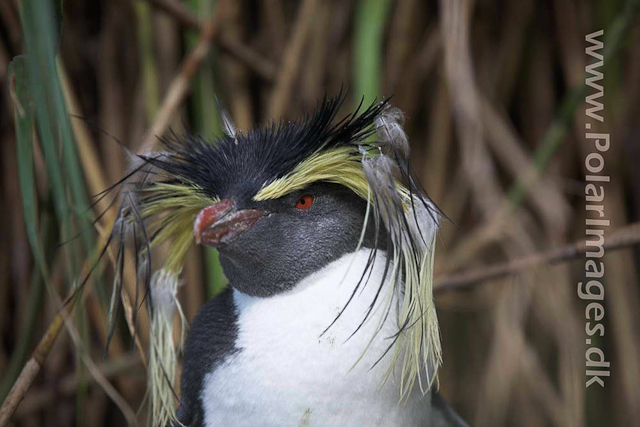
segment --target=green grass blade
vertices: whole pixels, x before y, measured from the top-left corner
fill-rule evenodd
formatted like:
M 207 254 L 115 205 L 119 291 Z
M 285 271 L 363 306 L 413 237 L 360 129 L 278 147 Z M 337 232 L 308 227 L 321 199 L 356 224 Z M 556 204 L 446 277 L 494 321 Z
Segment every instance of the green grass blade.
M 135 2 L 136 11 L 138 22 L 138 39 L 140 47 L 143 78 L 143 82 L 145 97 L 145 103 L 147 110 L 147 120 L 151 123 L 156 116 L 160 104 L 159 81 L 154 55 L 153 42 L 153 30 L 151 8 L 148 2 Z
M 45 280 L 49 276 L 43 248 L 39 239 L 37 229 L 38 222 L 36 185 L 33 164 L 33 141 L 35 118 L 35 110 L 34 101 L 29 87 L 29 83 L 26 57 L 18 56 L 10 63 L 8 71 L 9 80 L 12 85 L 11 91 L 14 97 L 14 117 L 16 133 L 18 172 L 18 176 L 25 224 L 30 245 L 36 264 Z
M 390 13 L 391 0 L 360 0 L 356 12 L 353 54 L 354 60 L 353 74 L 354 88 L 353 94 L 355 103 L 357 106 L 364 95 L 365 105 L 372 102 L 382 94 L 383 63 L 382 59 L 383 51 L 384 32 Z
M 49 184 L 53 195 L 54 205 L 58 221 L 61 226 L 61 235 L 63 239 L 69 237 L 70 233 L 69 216 L 69 207 L 65 187 L 65 178 L 60 164 L 59 149 L 56 136 L 57 132 L 49 112 L 51 101 L 45 82 L 56 78 L 54 71 L 53 54 L 55 37 L 45 37 L 52 32 L 52 25 L 49 19 L 42 19 L 44 14 L 52 14 L 50 2 L 39 2 L 32 0 L 24 0 L 23 5 L 23 28 L 26 45 L 29 83 L 35 104 L 37 121 L 41 146 L 43 151 Z
M 61 231 L 60 236 L 63 242 L 80 233 L 83 250 L 78 249 L 78 243 L 74 241 L 64 246 L 68 261 L 68 265 L 71 281 L 79 275 L 77 254 L 90 254 L 94 249 L 95 243 L 94 231 L 86 214 L 89 205 L 84 178 L 78 159 L 61 86 L 58 78 L 55 58 L 57 33 L 55 14 L 51 3 L 34 0 L 25 0 L 22 4 L 23 10 L 22 14 L 24 35 L 27 49 L 27 60 L 31 91 L 34 99 L 37 125 L 57 217 Z M 97 294 L 105 297 L 100 286 Z

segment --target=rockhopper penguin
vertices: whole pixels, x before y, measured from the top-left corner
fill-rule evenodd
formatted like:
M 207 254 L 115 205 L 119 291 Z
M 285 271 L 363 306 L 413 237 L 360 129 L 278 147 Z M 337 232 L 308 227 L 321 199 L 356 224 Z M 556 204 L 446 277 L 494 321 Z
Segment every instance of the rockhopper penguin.
M 236 131 L 224 110 L 225 135 L 212 141 L 187 134 L 164 139 L 164 150 L 144 155 L 127 178 L 120 219 L 111 235 L 133 235 L 140 279 L 150 289 L 151 343 L 149 362 L 149 384 L 154 425 L 221 426 L 466 426 L 435 390 L 437 370 L 441 360 L 440 339 L 432 293 L 432 271 L 436 233 L 441 215 L 410 173 L 408 144 L 402 128 L 402 115 L 383 101 L 335 121 L 344 96 L 325 98 L 313 114 L 294 122 L 281 123 L 243 133 Z M 174 412 L 176 395 L 170 390 L 177 357 L 170 331 L 174 312 L 182 313 L 175 297 L 181 267 L 188 248 L 194 243 L 217 248 L 230 287 L 203 306 L 186 334 L 178 409 Z M 166 241 L 171 245 L 164 264 L 157 270 L 154 248 Z

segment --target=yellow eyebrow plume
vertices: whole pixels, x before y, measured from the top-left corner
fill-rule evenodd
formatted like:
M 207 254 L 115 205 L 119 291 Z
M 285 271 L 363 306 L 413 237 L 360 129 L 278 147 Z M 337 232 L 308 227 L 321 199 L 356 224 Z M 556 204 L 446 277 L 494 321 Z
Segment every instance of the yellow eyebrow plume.
M 356 147 L 341 147 L 321 152 L 317 152 L 296 166 L 292 172 L 267 184 L 254 196 L 254 200 L 259 201 L 279 198 L 294 191 L 299 190 L 314 182 L 321 181 L 343 185 L 350 189 L 365 200 L 368 196 L 368 184 L 362 168 L 360 153 Z
M 198 191 L 198 187 L 193 185 L 184 185 L 164 183 L 159 182 L 143 190 L 141 215 L 143 219 L 151 219 L 154 227 L 160 230 L 150 246 L 156 246 L 165 241 L 173 241 L 172 250 L 165 263 L 165 268 L 177 274 L 181 271 L 184 258 L 193 241 L 192 225 L 195 217 L 200 210 L 218 201 L 218 199 L 209 198 Z

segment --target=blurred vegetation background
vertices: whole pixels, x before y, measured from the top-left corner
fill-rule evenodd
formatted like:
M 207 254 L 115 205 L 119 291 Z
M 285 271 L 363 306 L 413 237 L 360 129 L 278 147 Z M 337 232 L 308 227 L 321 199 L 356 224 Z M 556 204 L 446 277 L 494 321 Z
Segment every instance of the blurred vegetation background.
M 452 220 L 444 224 L 436 256 L 437 302 L 444 345 L 444 366 L 440 375 L 440 391 L 473 426 L 574 426 L 637 425 L 640 421 L 640 290 L 638 284 L 640 252 L 629 245 L 606 256 L 605 336 L 598 342 L 613 367 L 604 389 L 585 389 L 584 304 L 575 293 L 584 272 L 584 256 L 554 257 L 554 250 L 584 239 L 584 158 L 593 145 L 584 139 L 585 105 L 586 34 L 605 29 L 604 124 L 595 130 L 612 134 L 605 172 L 612 176 L 606 190 L 607 237 L 616 233 L 637 242 L 640 200 L 640 30 L 637 1 L 579 0 L 510 1 L 426 0 L 262 0 L 137 0 L 81 1 L 1 0 L 0 5 L 0 150 L 0 402 L 4 399 L 39 342 L 36 360 L 42 366 L 9 424 L 18 426 L 117 425 L 144 421 L 145 378 L 143 369 L 148 327 L 145 312 L 137 318 L 138 341 L 131 340 L 131 303 L 136 285 L 129 265 L 119 328 L 110 332 L 106 323 L 113 273 L 112 262 L 101 262 L 65 325 L 54 321 L 63 301 L 89 270 L 115 218 L 110 199 L 95 197 L 125 174 L 131 154 L 153 148 L 163 131 L 185 127 L 209 138 L 221 132 L 214 93 L 242 130 L 282 117 L 291 119 L 311 110 L 325 93 L 334 94 L 347 85 L 350 94 L 345 113 L 360 101 L 393 95 L 392 103 L 404 111 L 413 153 L 413 167 L 430 196 Z M 193 248 L 185 268 L 181 297 L 188 320 L 226 284 L 214 252 Z M 507 266 L 512 275 L 489 274 L 494 265 Z M 456 273 L 473 272 L 461 283 Z M 113 332 L 108 358 L 104 344 Z M 524 258 L 531 268 L 517 267 Z

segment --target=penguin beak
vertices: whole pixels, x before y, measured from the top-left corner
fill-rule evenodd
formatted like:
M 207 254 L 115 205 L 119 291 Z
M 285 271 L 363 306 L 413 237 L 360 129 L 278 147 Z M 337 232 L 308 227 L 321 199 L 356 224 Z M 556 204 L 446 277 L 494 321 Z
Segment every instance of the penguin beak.
M 193 230 L 196 243 L 211 247 L 219 248 L 229 244 L 235 240 L 242 234 L 248 231 L 261 219 L 268 214 L 264 211 L 257 209 L 237 210 L 233 200 L 229 199 L 225 199 L 201 210 L 196 217 Z

